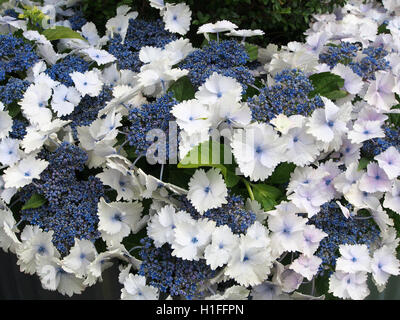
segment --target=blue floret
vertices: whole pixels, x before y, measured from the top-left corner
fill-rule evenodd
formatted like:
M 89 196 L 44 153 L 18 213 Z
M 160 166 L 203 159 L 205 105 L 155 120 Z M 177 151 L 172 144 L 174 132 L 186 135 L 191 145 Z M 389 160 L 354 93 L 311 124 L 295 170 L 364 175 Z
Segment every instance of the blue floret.
M 37 225 L 45 231 L 55 231 L 52 240 L 57 249 L 63 254 L 67 254 L 71 246 L 73 246 L 75 238 L 82 239 L 95 240 L 99 238 L 100 234 L 97 228 L 98 221 L 97 208 L 100 197 L 104 196 L 103 184 L 98 178 L 91 176 L 84 180 L 80 175 L 88 158 L 86 152 L 74 145 L 64 141 L 53 153 L 46 150 L 40 152 L 39 157 L 48 161 L 49 165 L 40 175 L 41 179 L 23 188 L 20 193 L 22 201 L 26 201 L 34 194 L 42 195 L 48 202 L 37 209 L 32 209 L 22 210 L 21 219 L 29 222 L 30 224 Z

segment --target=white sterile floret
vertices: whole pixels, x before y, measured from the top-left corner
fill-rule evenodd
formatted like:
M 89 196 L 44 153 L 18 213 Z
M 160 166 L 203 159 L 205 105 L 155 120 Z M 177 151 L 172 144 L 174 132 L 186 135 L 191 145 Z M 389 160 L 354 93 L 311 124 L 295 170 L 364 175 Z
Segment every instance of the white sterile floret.
M 117 63 L 114 63 L 110 65 L 105 67 L 102 71 L 102 78 L 104 82 L 104 84 L 116 86 L 120 84 L 121 84 L 121 73 L 123 73 L 119 71 L 117 67 Z M 114 93 L 114 87 L 113 90 L 113 96 L 116 97 Z M 128 88 L 130 88 L 129 85 Z
M 86 39 L 91 46 L 94 46 L 98 44 L 100 40 L 96 26 L 93 22 L 87 22 L 86 24 L 82 26 L 81 31 L 82 36 Z
M 348 219 L 353 216 L 356 215 L 356 212 L 351 212 L 348 207 L 349 206 L 343 206 L 340 201 L 336 201 L 336 203 L 339 207 L 345 218 Z
M 283 212 L 278 215 L 274 216 L 270 216 L 268 219 L 268 225 L 271 232 L 271 247 L 273 251 L 278 256 L 285 251 L 301 251 L 303 244 L 303 231 L 308 220 L 299 216 L 294 213 L 285 213 Z
M 315 253 L 319 246 L 321 240 L 329 235 L 317 228 L 313 225 L 305 225 L 303 232 L 303 239 L 304 239 L 302 248 L 300 251 L 304 253 L 304 255 L 308 256 L 312 256 Z
M 286 158 L 291 160 L 294 164 L 300 166 L 307 165 L 314 161 L 319 154 L 319 149 L 315 137 L 310 134 L 306 133 L 306 128 L 302 127 L 298 128 L 293 128 L 289 130 L 286 134 L 282 135 L 282 144 L 286 147 L 285 154 Z
M 400 239 L 398 238 L 397 237 L 397 232 L 395 228 L 394 227 L 390 227 L 388 226 L 385 233 L 381 235 L 381 246 L 387 246 L 394 254 L 400 242 Z
M 350 188 L 347 193 L 344 194 L 345 199 L 351 204 L 358 209 L 367 208 L 365 209 L 372 208 L 376 209 L 380 205 L 379 200 L 376 194 L 372 193 L 365 192 L 360 190 L 359 186 L 359 182 L 355 182 L 357 183 L 352 184 Z
M 172 245 L 172 255 L 187 260 L 198 260 L 203 257 L 204 250 L 211 240 L 211 238 L 216 226 L 216 222 L 206 219 L 192 220 L 184 219 L 177 221 L 174 231 L 174 239 Z
M 0 163 L 4 165 L 12 165 L 20 159 L 19 140 L 14 139 L 10 138 L 3 138 L 0 142 Z
M 332 199 L 332 196 L 322 187 L 323 183 L 315 184 L 317 183 L 311 183 L 309 184 L 304 184 L 297 187 L 296 191 L 288 196 L 288 199 L 292 201 L 300 210 L 300 212 L 306 212 L 309 218 L 319 213 L 322 204 Z
M 83 96 L 88 95 L 92 97 L 95 97 L 99 95 L 103 86 L 103 84 L 99 76 L 99 73 L 93 70 L 89 71 L 84 72 L 86 73 L 81 73 L 76 71 L 70 74 L 70 76 L 74 83 L 76 88 Z
M 370 209 L 370 212 L 373 219 L 380 229 L 381 233 L 386 233 L 389 226 L 394 226 L 394 221 L 389 216 L 387 212 L 379 205 L 376 209 Z
M 161 208 L 161 209 L 157 214 L 153 215 L 150 221 L 147 226 L 147 231 L 149 238 L 153 239 L 155 247 L 160 247 L 166 243 L 172 244 L 174 240 L 174 234 L 177 223 L 182 220 L 191 221 L 191 217 L 187 212 L 181 211 L 176 212 L 176 209 L 172 205 L 168 205 Z
M 248 29 L 243 29 L 239 30 L 232 30 L 226 35 L 231 36 L 241 37 L 245 38 L 255 36 L 260 36 L 265 34 L 264 31 L 263 31 L 259 29 L 252 30 Z
M 151 62 L 142 66 L 138 75 L 138 81 L 139 85 L 145 88 L 150 92 L 149 94 L 157 93 L 156 89 L 160 89 L 160 92 L 167 90 L 171 81 L 175 81 L 184 76 L 188 74 L 189 70 L 184 70 L 177 68 L 172 68 L 172 67 L 168 58 L 164 57 L 163 59 Z M 153 87 L 158 85 L 158 88 Z
M 52 117 L 51 110 L 47 108 L 49 100 L 52 95 L 52 88 L 49 84 L 45 83 L 39 83 L 35 84 L 32 84 L 26 91 L 23 98 L 19 103 L 21 107 L 23 113 L 28 120 L 32 123 L 40 125 L 44 125 L 51 121 Z
M 144 276 L 129 274 L 129 276 L 125 279 L 124 283 L 124 288 L 121 289 L 121 300 L 157 300 L 159 295 L 158 289 L 152 286 L 146 285 L 146 279 Z
M 107 34 L 111 34 L 109 35 L 114 36 L 118 33 L 121 37 L 122 43 L 124 42 L 127 32 L 129 25 L 129 20 L 127 17 L 123 16 L 116 16 L 114 17 L 109 19 L 106 24 Z
M 287 194 L 294 192 L 301 186 L 315 185 L 320 184 L 323 178 L 329 174 L 326 171 L 319 168 L 315 169 L 311 167 L 307 166 L 308 167 L 296 167 L 294 171 L 290 175 L 290 179 L 289 184 L 287 188 Z
M 270 252 L 269 248 L 252 246 L 253 241 L 244 235 L 241 235 L 239 244 L 232 254 L 232 258 L 229 261 L 225 270 L 225 274 L 243 286 L 252 286 L 261 284 L 268 277 L 272 263 L 270 259 Z
M 38 44 L 47 45 L 51 45 L 51 43 L 46 37 L 35 30 L 29 30 L 23 32 L 23 36 L 28 40 L 37 42 Z
M 176 105 L 172 108 L 171 112 L 176 118 L 177 123 L 181 129 L 185 130 L 189 135 L 198 132 L 207 131 L 210 126 L 210 119 L 209 121 L 210 114 L 207 107 L 197 100 L 195 99 L 184 101 Z
M 259 222 L 255 221 L 247 230 L 246 235 L 248 237 L 248 241 L 252 241 L 252 246 L 257 247 L 268 247 L 270 243 L 270 240 L 268 236 L 269 232 L 267 228 Z
M 389 72 L 383 71 L 377 71 L 375 74 L 376 80 L 371 82 L 369 86 L 366 94 L 364 98 L 370 105 L 376 106 L 376 108 L 382 112 L 386 112 L 390 110 L 390 108 L 398 103 L 396 99 L 395 95 L 393 91 L 395 84 L 395 79 L 393 75 Z
M 400 180 L 396 180 L 393 184 L 392 189 L 385 194 L 385 199 L 383 203 L 383 206 L 390 209 L 399 214 L 400 214 Z
M 352 143 L 349 139 L 345 138 L 342 141 L 342 145 L 339 151 L 342 155 L 341 161 L 342 160 L 346 166 L 349 166 L 354 163 L 359 161 L 360 157 L 361 159 L 360 150 L 363 144 L 357 143 Z
M 40 175 L 42 171 L 46 169 L 49 163 L 44 160 L 36 159 L 34 155 L 31 155 L 21 160 L 13 166 L 8 168 L 4 171 L 3 178 L 5 182 L 5 187 L 10 188 L 14 187 L 19 188 L 31 183 L 33 179 L 40 179 Z
M 242 87 L 236 79 L 218 74 L 217 72 L 214 72 L 206 81 L 205 83 L 201 85 L 195 95 L 196 99 L 200 100 L 202 103 L 209 104 L 215 103 L 219 99 L 227 96 L 231 96 L 235 101 L 240 101 L 242 92 Z
M 267 216 L 276 216 L 282 214 L 295 214 L 301 211 L 291 202 L 286 201 L 282 201 L 280 204 L 276 205 L 274 210 L 271 210 L 267 212 Z
M 212 236 L 211 244 L 206 247 L 204 255 L 207 264 L 210 265 L 211 269 L 214 270 L 219 267 L 221 267 L 228 262 L 233 252 L 237 247 L 239 240 L 239 236 L 235 235 L 228 226 L 224 225 L 215 229 Z
M 249 198 L 248 198 L 245 205 L 245 210 L 253 212 L 256 216 L 256 221 L 263 223 L 268 216 L 268 214 L 271 212 L 266 212 L 262 207 L 260 203 L 256 200 L 252 200 Z
M 223 294 L 215 294 L 211 296 L 205 297 L 205 300 L 247 300 L 249 295 L 250 291 L 244 287 L 235 285 L 236 286 L 229 287 L 228 290 L 227 288 Z
M 382 2 L 384 6 L 384 8 L 391 12 L 396 11 L 394 12 L 399 12 L 400 8 L 400 4 L 398 0 L 383 0 Z
M 55 51 L 53 45 L 51 44 L 37 44 L 37 51 L 40 57 L 41 56 L 48 64 L 52 65 L 55 64 L 59 60 L 67 56 L 67 53 L 60 54 Z M 82 43 L 80 39 L 76 40 L 81 43 Z M 64 41 L 60 38 L 60 42 Z M 75 42 L 70 42 L 73 43 L 77 43 Z
M 326 174 L 322 179 L 322 180 L 317 187 L 321 190 L 321 194 L 325 194 L 326 196 L 326 200 L 328 201 L 334 198 L 340 197 L 340 193 L 338 193 L 334 187 L 333 180 L 342 172 L 339 168 L 339 163 L 333 161 L 333 159 L 329 159 L 331 160 L 325 162 L 322 164 L 320 164 L 319 169 L 320 169 L 326 172 Z
M 317 273 L 319 269 L 320 264 L 322 263 L 322 259 L 316 256 L 309 256 L 301 255 L 295 260 L 294 260 L 290 266 L 291 269 L 300 274 L 304 277 L 311 281 L 312 279 Z
M 9 249 L 14 254 L 21 243 L 15 235 L 15 232 L 18 232 L 13 214 L 10 210 L 0 209 L 0 247 L 7 253 Z
M 164 0 L 150 0 L 149 3 L 150 1 L 150 6 L 157 9 L 161 10 L 165 8 Z
M 289 266 L 285 266 L 280 263 L 277 259 L 274 263 L 274 274 L 272 279 L 273 283 L 279 285 L 281 290 L 285 293 L 290 293 L 297 290 L 302 283 L 304 279 L 302 275 L 289 268 Z
M 165 29 L 171 32 L 180 34 L 181 35 L 185 35 L 189 31 L 191 19 L 191 13 L 190 7 L 183 3 L 176 4 L 172 4 L 166 3 L 166 9 L 163 15 L 163 20 L 165 24 Z
M 370 261 L 371 261 L 368 248 L 366 245 L 349 245 L 340 245 L 339 249 L 341 256 L 337 259 L 336 264 L 336 270 L 345 272 L 349 273 L 353 273 L 361 271 L 370 272 Z
M 378 164 L 373 162 L 368 164 L 367 168 L 367 172 L 361 177 L 359 185 L 360 190 L 371 193 L 378 192 L 382 192 L 389 191 L 391 187 L 391 182 L 384 170 L 380 168 Z
M 291 49 L 297 49 L 292 51 L 286 50 L 282 50 L 272 56 L 272 61 L 264 66 L 265 70 L 268 70 L 273 76 L 286 69 L 293 69 L 295 68 L 303 71 L 307 73 L 313 73 L 316 71 L 318 64 L 318 56 L 311 52 L 305 45 L 296 46 Z
M 66 295 L 70 297 L 74 294 L 80 294 L 85 288 L 83 283 L 83 279 L 78 278 L 73 274 L 67 272 L 63 269 L 61 260 L 53 257 L 51 258 L 42 258 L 38 259 L 37 273 L 41 281 L 42 287 L 45 289 L 53 291 L 57 290 L 60 294 Z
M 354 124 L 352 129 L 348 133 L 348 137 L 352 143 L 361 143 L 368 140 L 376 138 L 384 138 L 385 134 L 381 126 L 382 125 L 381 121 L 373 121 L 357 120 Z
M 385 151 L 376 156 L 375 155 L 375 160 L 377 160 L 379 167 L 383 169 L 387 175 L 390 180 L 397 178 L 400 174 L 400 154 L 398 150 L 393 146 L 391 146 Z
M 168 58 L 170 62 L 170 64 L 175 65 L 185 59 L 189 54 L 195 50 L 189 40 L 190 39 L 188 39 L 181 38 L 174 41 L 172 41 L 165 45 L 164 49 L 164 53 Z
M 386 284 L 391 274 L 396 276 L 400 274 L 400 261 L 397 259 L 395 254 L 389 246 L 383 246 L 375 251 L 372 258 L 371 263 L 372 274 L 374 280 L 378 286 L 382 286 Z
M 199 28 L 197 33 L 199 34 L 204 33 L 218 33 L 222 32 L 231 31 L 239 27 L 235 24 L 227 20 L 220 20 L 222 21 L 218 21 L 215 23 L 209 23 L 205 24 L 200 27 Z
M 341 138 L 348 130 L 346 124 L 350 119 L 350 109 L 343 106 L 340 108 L 337 106 L 330 100 L 324 97 L 321 97 L 325 105 L 325 109 L 316 109 L 313 113 L 308 123 L 307 122 L 308 132 L 311 134 L 317 139 L 325 143 L 329 143 L 334 141 L 334 148 L 337 149 L 341 146 Z
M 85 126 L 77 127 L 78 136 L 82 148 L 88 152 L 89 159 L 88 164 L 88 168 L 98 167 L 105 163 L 108 156 L 115 154 L 117 150 L 113 147 L 117 142 L 116 136 L 119 134 L 117 129 L 121 124 L 122 115 L 114 111 L 107 114 L 106 118 L 98 118 L 89 126 Z
M 138 197 L 136 195 L 134 182 L 131 175 L 124 175 L 117 170 L 111 169 L 107 169 L 100 173 L 96 176 L 106 185 L 110 186 L 117 191 L 117 196 L 116 200 L 118 201 L 122 199 L 127 200 L 133 200 Z
M 282 113 L 280 113 L 269 122 L 274 126 L 276 130 L 280 132 L 284 135 L 288 133 L 290 129 L 303 127 L 304 121 L 307 119 L 303 116 L 299 115 L 293 115 L 289 117 Z
M 77 277 L 81 278 L 87 274 L 87 266 L 97 257 L 97 252 L 94 245 L 91 241 L 84 239 L 82 240 L 75 238 L 74 246 L 70 249 L 69 254 L 62 261 L 63 266 L 65 270 L 71 273 L 74 273 Z
M 363 87 L 363 83 L 362 78 L 352 71 L 353 70 L 349 67 L 339 63 L 332 69 L 332 73 L 338 75 L 344 79 L 344 89 L 351 94 L 355 95 L 359 93 Z
M 358 111 L 358 114 L 356 118 L 356 122 L 361 121 L 378 121 L 383 125 L 388 118 L 388 116 L 384 114 L 379 112 L 375 107 L 371 106 L 365 102 L 361 101 L 356 103 L 355 104 L 355 111 Z M 353 118 L 355 118 L 355 115 L 353 115 Z
M 111 247 L 106 251 L 99 254 L 97 256 L 87 267 L 87 275 L 84 281 L 84 285 L 90 286 L 94 285 L 98 280 L 102 281 L 102 275 L 103 271 L 109 268 L 113 265 L 112 258 L 119 258 L 123 256 L 122 251 L 120 247 Z
M 92 48 L 89 48 L 81 50 L 81 52 L 88 56 L 90 59 L 94 61 L 99 65 L 107 64 L 112 62 L 116 60 L 114 56 L 107 52 L 108 51 Z
M 10 16 L 5 15 L 0 17 L 0 30 L 2 34 L 4 34 L 12 32 L 18 29 L 23 29 L 21 30 L 26 31 L 27 27 L 27 21 L 25 20 L 15 19 L 14 17 L 10 17 Z
M 143 63 L 147 64 L 161 59 L 164 58 L 164 54 L 165 52 L 163 48 L 148 46 L 144 46 L 140 49 L 139 54 L 139 58 Z
M 37 264 L 38 262 L 37 258 L 40 256 L 53 257 L 58 257 L 59 253 L 52 243 L 53 231 L 48 232 L 44 232 L 37 226 L 33 226 L 27 225 L 21 235 L 22 244 L 17 248 L 16 252 L 18 259 L 17 263 L 20 267 L 21 272 L 32 274 L 36 271 Z
M 219 169 L 215 168 L 211 168 L 206 172 L 202 169 L 198 169 L 191 178 L 189 182 L 189 187 L 188 198 L 199 213 L 202 214 L 209 209 L 218 208 L 223 204 L 227 204 L 227 188 L 224 181 Z
M 0 103 L 0 139 L 1 139 L 8 136 L 10 131 L 12 130 L 13 121 L 7 111 L 3 111 L 4 109 L 4 105 L 1 101 Z
M 24 149 L 25 153 L 29 153 L 36 150 L 41 148 L 48 140 L 54 138 L 54 133 L 58 132 L 62 127 L 71 122 L 72 121 L 64 121 L 57 118 L 52 121 L 41 125 L 31 125 L 26 128 L 26 134 L 23 139 L 20 146 Z M 52 136 L 52 138 L 49 137 Z
M 252 286 L 251 294 L 252 300 L 287 300 L 289 299 L 288 295 L 287 295 L 282 292 L 282 288 L 277 284 L 270 281 L 266 281 L 261 284 L 253 287 Z
M 106 26 L 107 31 L 107 35 L 111 34 L 111 36 L 114 36 L 114 34 L 118 34 L 121 36 L 122 42 L 123 43 L 125 39 L 129 25 L 129 20 L 132 19 L 136 19 L 139 13 L 135 11 L 129 12 L 131 8 L 127 5 L 123 5 L 117 8 L 117 15 L 107 21 Z
M 218 127 L 221 123 L 225 123 L 229 127 L 244 127 L 250 124 L 252 117 L 251 111 L 247 104 L 248 103 L 240 103 L 235 100 L 233 96 L 227 96 L 218 100 L 214 104 L 210 106 L 211 119 L 213 127 Z
M 54 91 L 52 99 L 51 104 L 52 109 L 56 112 L 59 117 L 62 116 L 67 115 L 73 112 L 74 108 L 78 105 L 81 100 L 81 96 L 79 92 L 73 87 L 68 87 L 62 84 L 61 84 L 54 88 Z
M 329 292 L 335 296 L 340 298 L 347 299 L 361 300 L 367 297 L 370 292 L 368 288 L 367 281 L 367 273 L 365 272 L 348 273 L 337 271 L 331 275 L 329 279 Z
M 102 233 L 103 239 L 110 244 L 114 243 L 117 244 L 121 242 L 123 238 L 129 235 L 131 231 L 135 234 L 143 224 L 141 220 L 141 214 L 143 210 L 143 205 L 139 202 L 111 202 L 109 203 L 105 202 L 104 198 L 101 198 L 98 207 L 98 211 L 99 221 L 98 228 Z
M 347 166 L 347 167 L 346 171 L 336 176 L 333 180 L 333 184 L 336 190 L 342 193 L 342 194 L 346 194 L 349 191 L 353 184 L 357 183 L 361 178 L 363 176 L 363 172 L 358 170 L 359 163 L 355 162 Z
M 235 130 L 231 144 L 235 158 L 239 166 L 240 170 L 246 177 L 250 177 L 252 181 L 264 180 L 270 176 L 276 167 L 283 159 L 283 148 L 281 139 L 269 124 L 262 123 L 255 123 L 242 130 Z

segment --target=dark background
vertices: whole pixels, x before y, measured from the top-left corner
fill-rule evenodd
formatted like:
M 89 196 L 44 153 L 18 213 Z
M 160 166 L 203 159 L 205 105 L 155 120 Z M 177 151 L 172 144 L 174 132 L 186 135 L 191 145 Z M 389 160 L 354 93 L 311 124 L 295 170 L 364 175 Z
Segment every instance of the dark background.
M 335 7 L 344 5 L 347 0 L 217 0 L 210 1 L 198 0 L 169 0 L 165 2 L 186 2 L 192 10 L 192 26 L 188 35 L 194 45 L 199 46 L 204 37 L 196 34 L 198 26 L 205 23 L 225 19 L 235 22 L 240 28 L 260 29 L 266 32 L 265 37 L 252 37 L 251 42 L 264 46 L 269 43 L 284 44 L 290 41 L 302 41 L 303 33 L 309 26 L 312 14 L 319 13 L 332 12 Z M 122 286 L 118 282 L 118 268 L 116 264 L 103 273 L 103 282 L 88 288 L 80 295 L 73 295 L 71 299 L 58 293 L 42 289 L 40 281 L 37 275 L 28 275 L 20 272 L 15 255 L 3 252 L 0 248 L 0 299 L 51 299 L 55 300 L 70 299 L 82 300 L 87 299 L 119 299 Z M 99 31 L 103 34 L 106 21 L 115 15 L 117 6 L 124 4 L 130 5 L 133 9 L 139 12 L 139 18 L 148 20 L 159 18 L 158 10 L 150 7 L 147 0 L 82 0 L 81 10 L 86 19 L 95 23 Z M 371 291 L 370 299 L 400 299 L 400 277 L 391 277 L 384 293 L 378 294 L 374 285 L 370 285 Z
M 120 291 L 122 287 L 118 281 L 118 276 L 119 272 L 116 262 L 113 267 L 104 271 L 103 276 L 103 282 L 87 288 L 81 295 L 74 295 L 70 298 L 55 292 L 43 289 L 40 281 L 37 275 L 30 275 L 20 272 L 16 256 L 11 253 L 6 253 L 0 249 L 0 300 L 5 299 L 23 299 L 46 300 L 50 299 L 55 300 L 73 299 L 76 300 L 94 299 L 98 300 L 109 299 L 114 300 L 120 298 Z
M 15 255 L 10 253 L 6 253 L 0 249 L 0 300 L 9 299 L 17 300 L 21 299 L 40 300 L 63 300 L 67 299 L 78 300 L 115 300 L 120 299 L 121 286 L 118 281 L 118 277 L 119 271 L 116 263 L 110 268 L 104 271 L 103 276 L 103 282 L 99 282 L 95 285 L 86 289 L 81 295 L 74 295 L 70 298 L 62 295 L 57 292 L 48 291 L 43 289 L 37 275 L 28 275 L 19 271 L 19 266 L 16 264 L 17 260 Z M 379 294 L 370 280 L 370 286 L 371 293 L 367 300 L 400 300 L 400 277 L 394 277 L 392 276 L 384 292 Z
M 309 27 L 313 14 L 333 12 L 335 8 L 345 5 L 348 0 L 164 0 L 164 2 L 175 3 L 186 3 L 192 11 L 192 24 L 188 36 L 194 46 L 199 47 L 205 37 L 196 33 L 199 26 L 203 24 L 225 19 L 235 23 L 241 29 L 260 29 L 266 32 L 265 36 L 259 37 L 252 37 L 249 42 L 266 47 L 269 43 L 280 44 L 285 44 L 291 41 L 300 41 L 304 39 L 303 34 Z M 149 6 L 149 0 L 82 0 L 80 7 L 86 19 L 95 23 L 100 33 L 104 34 L 106 21 L 116 15 L 116 8 L 121 5 L 128 5 L 139 14 L 138 19 L 152 20 L 160 18 L 159 11 Z

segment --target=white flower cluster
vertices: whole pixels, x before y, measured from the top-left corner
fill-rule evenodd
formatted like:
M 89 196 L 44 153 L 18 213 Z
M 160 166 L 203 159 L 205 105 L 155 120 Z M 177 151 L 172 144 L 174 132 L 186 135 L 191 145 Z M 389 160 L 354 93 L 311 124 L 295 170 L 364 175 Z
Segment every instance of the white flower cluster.
M 262 96 L 264 88 L 278 85 L 281 71 L 295 69 L 309 79 L 323 79 L 325 75 L 342 84 L 337 88 L 316 93 L 322 106 L 313 108 L 308 114 L 285 114 L 285 104 L 269 122 L 254 118 L 254 107 L 239 79 L 213 71 L 189 99 L 175 99 L 167 114 L 151 114 L 146 107 L 173 93 L 175 85 L 192 75 L 178 65 L 196 51 L 189 39 L 176 36 L 162 47 L 144 45 L 137 51 L 139 70 L 121 69 L 118 58 L 109 52 L 112 40 L 120 36 L 121 46 L 129 40 L 129 26 L 139 15 L 127 6 L 118 6 L 116 16 L 106 22 L 106 33 L 101 38 L 93 22 L 88 22 L 73 32 L 68 18 L 74 15 L 74 1 L 46 1 L 36 7 L 50 18 L 41 32 L 29 29 L 28 18 L 0 17 L 0 36 L 21 33 L 25 41 L 32 44 L 37 58 L 21 79 L 28 83 L 20 99 L 9 105 L 0 102 L 0 153 L 1 173 L 0 248 L 16 254 L 21 272 L 38 275 L 44 288 L 72 296 L 102 280 L 102 272 L 119 260 L 122 299 L 196 298 L 219 299 L 323 299 L 328 293 L 340 298 L 363 299 L 370 295 L 367 280 L 370 273 L 379 291 L 384 290 L 390 276 L 400 274 L 400 262 L 397 257 L 400 205 L 400 159 L 399 126 L 390 122 L 398 117 L 400 100 L 400 3 L 394 0 L 383 1 L 383 5 L 353 0 L 334 14 L 316 15 L 304 43 L 292 42 L 280 48 L 274 45 L 258 49 L 259 67 L 250 73 L 262 84 L 248 86 Z M 174 119 L 178 130 L 178 165 L 162 163 L 160 178 L 154 176 L 160 165 L 145 165 L 141 154 L 131 155 L 131 136 L 145 133 L 127 123 L 137 121 L 144 129 L 154 118 L 160 123 L 164 118 Z M 86 176 L 98 180 L 106 191 L 97 195 L 81 195 L 78 202 L 87 204 L 76 218 L 79 229 L 63 221 L 62 210 L 78 211 L 74 190 L 52 190 L 59 175 L 70 167 Z M 191 11 L 187 5 L 166 3 L 162 0 L 150 0 L 150 5 L 158 10 L 168 32 L 184 36 L 190 29 Z M 214 33 L 219 44 L 223 36 L 242 38 L 241 46 L 248 37 L 264 35 L 261 30 L 238 30 L 236 24 L 223 20 L 199 26 L 198 32 L 209 40 Z M 195 163 L 184 163 L 201 146 L 207 145 L 210 140 L 227 149 L 235 161 L 227 163 L 199 162 L 200 153 L 194 154 Z M 69 57 L 76 57 L 87 64 L 87 71 L 69 71 L 70 85 L 52 75 L 54 67 Z M 88 155 L 84 165 L 69 165 L 71 155 L 63 155 L 58 163 L 51 156 L 66 145 L 73 146 Z M 92 118 L 82 106 L 102 97 L 105 89 L 110 90 L 110 97 Z M 278 170 L 290 163 L 294 165 L 286 181 L 274 182 Z M 329 292 L 315 292 L 315 283 L 329 272 Z M 53 41 L 48 34 L 63 27 L 72 32 Z M 25 133 L 18 138 L 14 133 L 17 119 L 26 123 Z M 376 153 L 368 158 L 362 154 L 367 143 L 373 143 Z M 23 15 L 25 11 L 11 1 L 2 6 Z M 236 284 L 228 288 L 219 285 L 233 279 Z M 32 217 L 15 221 L 27 211 Z M 66 207 L 55 209 L 62 197 Z M 194 273 L 185 278 L 182 268 Z M 171 259 L 155 266 L 157 259 Z M 306 288 L 310 281 L 312 285 L 311 296 Z M 42 217 L 53 209 L 55 215 Z M 172 270 L 159 270 L 161 265 Z M 65 239 L 72 236 L 72 244 Z

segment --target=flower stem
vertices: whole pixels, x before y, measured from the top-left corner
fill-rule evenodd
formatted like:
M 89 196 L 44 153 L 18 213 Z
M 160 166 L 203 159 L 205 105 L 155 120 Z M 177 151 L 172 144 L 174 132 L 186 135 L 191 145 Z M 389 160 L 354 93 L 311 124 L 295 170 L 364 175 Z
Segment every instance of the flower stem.
M 255 200 L 254 195 L 249 182 L 247 180 L 243 179 L 242 180 L 246 186 L 248 192 L 251 200 Z

